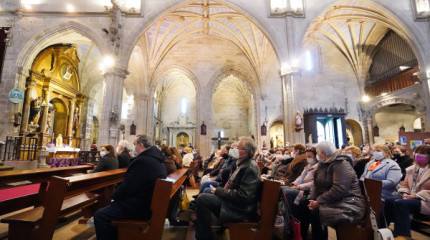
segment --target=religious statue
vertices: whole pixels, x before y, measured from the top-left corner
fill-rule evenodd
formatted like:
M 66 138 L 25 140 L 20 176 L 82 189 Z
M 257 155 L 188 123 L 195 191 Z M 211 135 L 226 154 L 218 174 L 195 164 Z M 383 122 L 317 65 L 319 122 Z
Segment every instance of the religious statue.
M 136 124 L 135 126 L 134 121 L 132 121 L 132 124 L 130 126 L 130 135 L 136 135 Z
M 45 132 L 48 133 L 49 133 L 49 131 L 53 123 L 53 115 L 52 117 L 53 113 L 57 110 L 56 109 L 52 107 L 52 108 L 50 107 L 49 111 L 48 109 L 47 124 Z
M 75 132 L 76 131 L 79 123 L 79 118 L 80 118 L 79 114 L 79 110 L 77 107 L 74 112 L 73 119 L 73 123 L 72 128 Z
M 63 139 L 62 134 L 59 134 L 56 139 L 56 147 L 58 148 L 62 148 L 63 146 Z
M 18 112 L 19 113 L 15 113 L 14 116 L 14 121 L 13 123 L 14 127 L 17 127 L 21 124 L 22 114 Z
M 283 141 L 282 141 L 280 136 L 278 135 L 276 135 L 276 147 L 283 147 Z
M 267 149 L 267 145 L 265 140 L 263 140 L 263 148 L 261 149 L 266 150 Z
M 184 144 L 184 135 L 181 135 L 180 138 L 180 145 Z
M 30 115 L 29 119 L 29 123 L 34 124 L 38 124 L 39 121 L 42 104 L 42 97 L 39 97 L 37 98 L 31 102 Z
M 163 140 L 163 145 L 166 145 L 167 147 L 167 137 L 168 136 L 164 135 Z
M 312 134 L 309 134 L 308 140 L 309 142 L 307 143 L 312 144 L 313 143 L 312 138 Z
M 67 81 L 69 81 L 71 79 L 73 72 L 72 74 L 72 69 L 70 65 L 68 65 L 64 67 L 62 71 L 62 78 Z
M 274 147 L 274 141 L 273 136 L 270 140 L 270 148 L 273 149 Z
M 115 105 L 112 110 L 110 116 L 110 121 L 112 125 L 117 126 L 119 120 L 118 107 L 119 106 Z
M 206 125 L 204 124 L 204 120 L 201 126 L 201 135 L 206 135 Z
M 299 111 L 297 111 L 295 118 L 295 127 L 297 128 L 301 128 L 303 124 L 302 118 Z

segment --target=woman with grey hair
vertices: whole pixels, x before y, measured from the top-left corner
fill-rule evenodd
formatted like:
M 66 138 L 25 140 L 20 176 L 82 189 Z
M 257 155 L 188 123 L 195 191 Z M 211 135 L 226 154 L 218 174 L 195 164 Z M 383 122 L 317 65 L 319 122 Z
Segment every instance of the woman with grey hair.
M 315 171 L 314 180 L 314 187 L 312 188 L 308 207 L 311 212 L 312 236 L 313 239 L 327 239 L 328 235 L 326 226 L 333 226 L 339 224 L 352 224 L 357 222 L 364 217 L 365 209 L 365 202 L 360 189 L 358 180 L 352 165 L 352 161 L 348 156 L 339 154 L 332 142 L 324 141 L 316 144 L 317 158 L 319 165 Z

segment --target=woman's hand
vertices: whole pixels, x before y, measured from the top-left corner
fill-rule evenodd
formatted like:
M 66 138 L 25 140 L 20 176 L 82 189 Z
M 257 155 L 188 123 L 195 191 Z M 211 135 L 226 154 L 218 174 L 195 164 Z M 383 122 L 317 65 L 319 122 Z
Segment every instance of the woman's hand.
M 298 189 L 298 185 L 294 185 L 289 188 L 291 189 Z
M 318 208 L 319 207 L 319 203 L 317 201 L 313 200 L 309 200 L 309 204 L 308 206 L 309 210 L 313 210 Z
M 403 199 L 414 199 L 419 197 L 415 194 L 407 195 L 409 194 L 404 194 L 403 197 Z

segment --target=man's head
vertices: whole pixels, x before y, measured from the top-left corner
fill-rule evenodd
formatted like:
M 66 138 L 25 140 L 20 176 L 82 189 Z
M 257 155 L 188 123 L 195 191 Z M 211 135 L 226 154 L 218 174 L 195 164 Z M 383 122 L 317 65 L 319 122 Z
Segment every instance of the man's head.
M 135 148 L 138 155 L 147 149 L 153 146 L 150 140 L 149 136 L 145 135 L 138 135 L 135 140 L 134 143 Z
M 325 162 L 326 160 L 332 156 L 336 152 L 336 148 L 332 142 L 326 141 L 322 141 L 316 145 L 317 158 Z
M 125 151 L 125 152 L 129 151 L 129 142 L 125 140 L 123 140 L 119 142 L 117 148 L 117 152 L 120 154 Z
M 250 157 L 253 157 L 257 148 L 257 146 L 254 140 L 250 137 L 241 137 L 239 141 L 237 149 L 239 150 L 239 157 L 238 161 L 240 162 Z

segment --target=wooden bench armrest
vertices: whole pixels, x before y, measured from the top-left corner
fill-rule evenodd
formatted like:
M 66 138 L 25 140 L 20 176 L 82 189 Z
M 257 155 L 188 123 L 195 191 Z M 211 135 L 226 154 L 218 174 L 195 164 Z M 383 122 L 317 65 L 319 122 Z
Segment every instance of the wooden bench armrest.
M 34 208 L 5 218 L 1 219 L 2 224 L 3 223 L 24 223 L 33 224 L 39 222 L 41 219 L 43 214 L 44 208 L 43 206 L 41 206 Z
M 149 221 L 137 220 L 132 220 L 126 219 L 128 220 L 116 220 L 112 221 L 111 225 L 118 227 L 136 228 L 145 228 L 149 226 Z
M 231 228 L 258 228 L 260 226 L 259 222 L 239 222 L 235 223 L 229 223 L 225 224 L 226 227 Z

